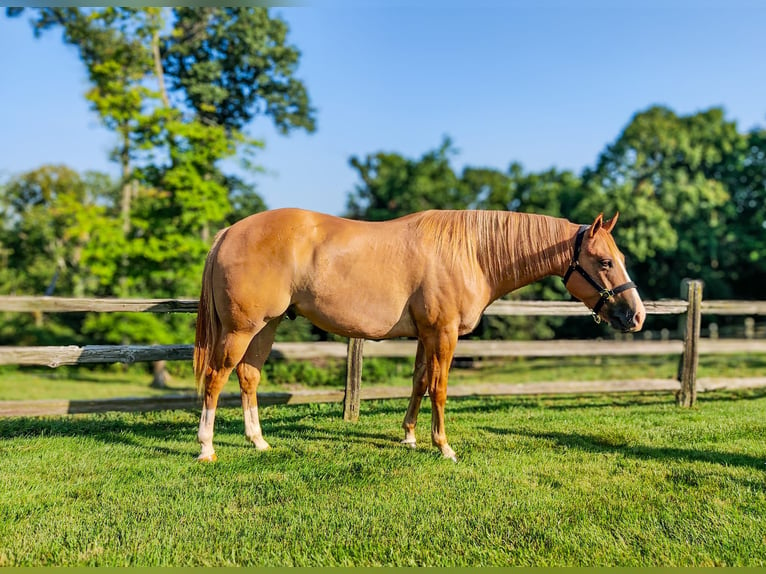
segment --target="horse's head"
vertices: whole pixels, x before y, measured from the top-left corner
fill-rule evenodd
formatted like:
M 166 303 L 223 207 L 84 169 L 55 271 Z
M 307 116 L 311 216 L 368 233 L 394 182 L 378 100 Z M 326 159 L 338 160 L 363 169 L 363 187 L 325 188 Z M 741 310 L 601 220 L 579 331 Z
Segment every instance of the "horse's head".
M 564 277 L 564 282 L 569 292 L 591 309 L 597 322 L 603 319 L 607 320 L 613 328 L 626 332 L 639 331 L 642 327 L 646 312 L 635 285 L 629 277 L 625 266 L 624 257 L 614 242 L 611 232 L 619 216 L 617 212 L 613 218 L 605 222 L 601 213 L 590 226 L 582 226 L 576 237 L 572 262 Z

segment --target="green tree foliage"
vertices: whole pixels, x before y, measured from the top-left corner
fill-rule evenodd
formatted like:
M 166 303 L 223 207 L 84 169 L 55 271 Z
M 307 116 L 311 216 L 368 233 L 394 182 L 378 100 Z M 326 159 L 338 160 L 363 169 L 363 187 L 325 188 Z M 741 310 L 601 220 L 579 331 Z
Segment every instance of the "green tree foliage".
M 477 198 L 475 206 L 485 209 L 494 209 L 543 214 L 561 217 L 572 212 L 581 197 L 581 181 L 576 175 L 568 171 L 559 171 L 554 168 L 539 173 L 525 172 L 521 164 L 513 162 L 505 173 L 490 169 L 478 169 L 469 167 L 464 170 L 462 176 L 463 184 L 469 187 L 473 196 Z
M 266 9 L 219 8 L 205 7 L 201 8 L 178 8 L 174 10 L 176 23 L 173 35 L 163 38 L 162 51 L 165 55 L 164 67 L 172 90 L 178 92 L 188 106 L 194 109 L 202 123 L 225 126 L 230 129 L 241 129 L 258 115 L 268 116 L 283 134 L 299 127 L 312 132 L 315 128 L 314 111 L 311 107 L 305 85 L 294 77 L 301 53 L 293 46 L 287 44 L 287 25 L 279 19 L 271 18 Z
M 449 138 L 445 138 L 439 148 L 427 152 L 419 159 L 410 159 L 395 153 L 378 152 L 361 159 L 354 155 L 350 160 L 350 165 L 357 171 L 362 182 L 347 199 L 347 217 L 374 221 L 389 219 L 410 213 L 430 209 L 463 209 L 470 206 L 473 198 L 466 194 L 465 190 L 450 164 L 450 157 L 457 153 Z
M 724 275 L 736 285 L 736 295 L 743 298 L 760 299 L 764 298 L 763 283 L 766 273 L 766 130 L 756 129 L 745 135 L 746 144 L 730 153 L 717 175 L 727 188 L 731 198 L 724 210 L 721 225 L 725 226 L 724 241 L 717 253 Z
M 7 264 L 10 269 L 24 270 L 8 280 L 8 292 L 23 294 L 65 294 L 79 296 L 100 291 L 99 268 L 90 269 L 100 256 L 94 249 L 99 242 L 107 240 L 116 233 L 114 222 L 108 217 L 109 207 L 114 204 L 115 188 L 108 176 L 90 172 L 83 177 L 65 166 L 46 165 L 12 179 L 3 186 L 0 196 L 4 214 L 1 233 L 2 241 L 7 254 Z

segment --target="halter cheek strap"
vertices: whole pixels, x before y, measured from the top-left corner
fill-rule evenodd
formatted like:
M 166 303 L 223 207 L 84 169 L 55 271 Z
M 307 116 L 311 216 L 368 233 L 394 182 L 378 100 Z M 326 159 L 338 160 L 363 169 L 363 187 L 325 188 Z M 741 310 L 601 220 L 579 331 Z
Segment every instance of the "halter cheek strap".
M 600 323 L 601 319 L 598 314 L 602 306 L 612 297 L 627 290 L 637 288 L 634 282 L 630 281 L 611 289 L 607 289 L 594 280 L 579 263 L 579 257 L 585 233 L 589 227 L 588 225 L 582 225 L 578 231 L 575 242 L 574 252 L 572 261 L 563 278 L 564 285 L 566 285 L 573 272 L 576 271 L 585 278 L 588 283 L 595 288 L 600 297 L 592 309 L 592 315 L 596 323 Z

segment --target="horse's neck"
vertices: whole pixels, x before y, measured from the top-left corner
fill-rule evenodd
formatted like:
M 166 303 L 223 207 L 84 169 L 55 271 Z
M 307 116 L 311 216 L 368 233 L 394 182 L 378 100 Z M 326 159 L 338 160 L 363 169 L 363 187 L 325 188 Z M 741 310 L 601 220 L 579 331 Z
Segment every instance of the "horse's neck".
M 551 275 L 563 275 L 570 264 L 574 245 L 574 240 L 578 227 L 564 219 L 517 213 L 508 213 L 504 228 L 506 236 L 501 239 L 505 244 L 508 250 L 496 250 L 504 255 L 504 260 L 495 263 L 495 272 L 490 274 L 491 287 L 495 298 Z

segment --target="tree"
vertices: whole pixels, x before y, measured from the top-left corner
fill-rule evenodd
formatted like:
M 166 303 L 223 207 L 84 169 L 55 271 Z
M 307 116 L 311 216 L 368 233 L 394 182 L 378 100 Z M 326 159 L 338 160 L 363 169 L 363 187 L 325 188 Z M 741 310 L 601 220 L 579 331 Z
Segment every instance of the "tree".
M 349 195 L 347 203 L 347 217 L 369 220 L 385 220 L 428 209 L 463 209 L 471 206 L 473 198 L 468 194 L 450 165 L 450 157 L 457 153 L 449 138 L 445 138 L 439 148 L 425 153 L 419 160 L 406 158 L 398 154 L 378 152 L 367 156 L 363 159 L 353 156 L 349 163 L 358 173 L 362 183 L 356 185 L 355 191 Z
M 170 80 L 171 90 L 177 93 L 188 107 L 194 109 L 203 124 L 224 126 L 228 129 L 240 130 L 258 115 L 270 117 L 282 134 L 300 128 L 312 132 L 315 128 L 315 118 L 305 86 L 295 76 L 300 56 L 297 47 L 287 44 L 287 25 L 281 20 L 270 17 L 266 8 L 174 8 L 175 28 L 172 35 L 164 37 L 162 44 L 165 72 Z
M 2 201 L 4 214 L 3 231 L 4 244 L 9 251 L 8 267 L 25 272 L 16 274 L 11 292 L 44 294 L 49 295 L 64 293 L 80 296 L 97 289 L 98 276 L 90 273 L 88 266 L 93 257 L 92 246 L 94 237 L 113 233 L 113 223 L 107 218 L 108 206 L 114 203 L 115 195 L 114 185 L 106 174 L 88 173 L 84 178 L 66 166 L 46 165 L 11 179 L 2 189 Z
M 721 224 L 725 229 L 725 243 L 720 246 L 717 256 L 728 279 L 734 284 L 737 297 L 757 299 L 763 298 L 763 278 L 766 274 L 766 249 L 764 241 L 766 234 L 766 130 L 754 129 L 745 136 L 746 144 L 741 148 L 735 148 L 728 155 L 717 176 L 725 185 L 731 197 L 724 210 Z

